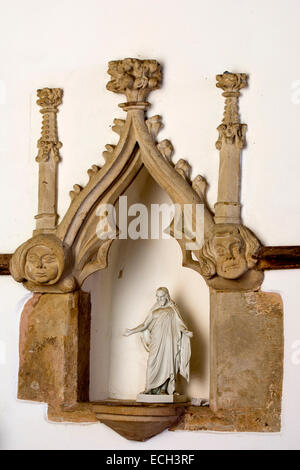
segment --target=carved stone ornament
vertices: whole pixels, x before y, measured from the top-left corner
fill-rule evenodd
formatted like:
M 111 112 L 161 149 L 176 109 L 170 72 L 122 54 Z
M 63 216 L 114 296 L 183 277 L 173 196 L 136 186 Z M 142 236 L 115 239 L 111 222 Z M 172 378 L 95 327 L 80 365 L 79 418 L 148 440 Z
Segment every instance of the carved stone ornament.
M 109 90 L 126 95 L 128 102 L 122 105 L 127 114 L 127 120 L 116 119 L 113 130 L 120 135 L 118 146 L 107 145 L 104 154 L 106 164 L 101 168 L 95 164 L 88 170 L 89 182 L 84 189 L 76 183 L 70 193 L 72 203 L 61 223 L 57 226 L 57 193 L 56 188 L 59 141 L 57 135 L 56 117 L 57 109 L 62 100 L 62 89 L 38 89 L 38 103 L 42 108 L 43 119 L 42 136 L 38 143 L 39 153 L 37 160 L 40 166 L 39 181 L 39 209 L 35 234 L 54 234 L 65 247 L 69 247 L 69 278 L 63 281 L 51 280 L 52 291 L 61 292 L 70 291 L 83 284 L 85 278 L 97 270 L 106 268 L 108 252 L 113 240 L 99 240 L 96 230 L 98 219 L 95 207 L 96 203 L 116 203 L 123 190 L 135 177 L 143 164 L 156 181 L 169 195 L 172 201 L 183 208 L 185 204 L 204 204 L 205 231 L 205 243 L 203 249 L 190 252 L 186 249 L 186 240 L 182 232 L 178 238 L 171 226 L 171 231 L 181 246 L 184 265 L 199 272 L 211 287 L 223 290 L 247 290 L 259 287 L 263 279 L 263 272 L 255 270 L 256 260 L 255 255 L 260 245 L 257 239 L 251 260 L 244 263 L 242 254 L 237 256 L 235 248 L 232 252 L 230 238 L 222 249 L 227 250 L 223 257 L 219 256 L 221 248 L 208 254 L 207 246 L 213 246 L 220 230 L 219 224 L 230 224 L 223 231 L 227 238 L 236 223 L 235 238 L 239 238 L 240 251 L 248 251 L 244 235 L 250 231 L 241 225 L 239 196 L 240 188 L 240 154 L 245 133 L 246 126 L 239 123 L 238 104 L 239 90 L 246 86 L 246 75 L 227 73 L 217 76 L 217 87 L 222 88 L 226 99 L 223 123 L 219 126 L 220 136 L 217 146 L 220 150 L 220 160 L 218 201 L 215 205 L 215 215 L 206 201 L 206 182 L 200 174 L 190 183 L 191 167 L 186 160 L 180 159 L 174 164 L 171 160 L 173 145 L 169 140 L 155 141 L 162 124 L 160 115 L 145 119 L 144 113 L 149 105 L 145 100 L 150 91 L 159 88 L 162 79 L 161 66 L 154 60 L 127 59 L 109 62 L 108 72 L 112 78 L 106 86 Z M 50 283 L 41 282 L 42 278 L 28 279 L 25 271 L 25 286 L 40 292 L 48 292 Z M 217 269 L 212 269 L 213 259 L 217 259 Z M 14 256 L 13 265 L 17 266 L 18 262 Z M 236 266 L 229 270 L 227 265 Z M 222 258 L 225 265 L 222 270 Z M 229 256 L 231 261 L 224 261 Z
M 247 286 L 253 289 L 259 288 L 263 280 L 263 272 L 253 269 L 257 263 L 256 256 L 260 247 L 260 242 L 248 228 L 239 224 L 224 224 L 217 224 L 213 227 L 200 251 L 199 262 L 201 265 L 202 275 L 206 277 L 209 285 L 217 289 L 223 288 L 225 290 L 235 290 L 233 281 L 237 281 L 240 289 L 243 290 L 243 286 Z
M 70 254 L 61 241 L 53 235 L 45 235 L 41 234 L 35 236 L 24 243 L 17 249 L 12 258 L 10 267 L 12 276 L 19 282 L 23 282 L 24 286 L 31 291 L 38 292 L 42 289 L 45 292 L 70 292 L 74 290 L 76 286 L 75 280 L 72 275 L 65 275 L 68 270 L 68 263 L 70 263 Z
M 109 62 L 108 72 L 111 76 L 111 81 L 108 82 L 107 89 L 116 93 L 125 94 L 128 101 L 131 102 L 143 102 L 151 91 L 160 87 L 162 79 L 161 68 L 160 64 L 155 60 L 142 60 L 127 58 L 127 59 Z
M 38 102 L 43 116 L 42 133 L 38 145 L 37 161 L 39 168 L 38 212 L 33 236 L 19 247 L 11 258 L 10 270 L 15 280 L 34 293 L 23 309 L 20 328 L 20 359 L 18 393 L 20 399 L 48 402 L 48 418 L 53 421 L 86 422 L 102 421 L 128 439 L 145 440 L 167 428 L 194 430 L 255 431 L 280 431 L 281 395 L 283 364 L 283 311 L 280 295 L 259 291 L 264 277 L 262 264 L 258 265 L 258 254 L 262 247 L 254 233 L 242 224 L 240 197 L 240 160 L 245 141 L 246 125 L 240 122 L 238 107 L 240 92 L 247 84 L 246 74 L 226 72 L 217 76 L 217 87 L 222 89 L 225 100 L 224 117 L 218 128 L 219 174 L 217 201 L 213 210 L 206 201 L 207 181 L 202 175 L 191 176 L 191 167 L 185 159 L 172 160 L 174 149 L 170 141 L 156 139 L 163 123 L 161 116 L 145 116 L 150 104 L 146 101 L 150 92 L 159 88 L 162 82 L 162 70 L 157 60 L 127 59 L 109 62 L 108 72 L 111 77 L 106 89 L 125 95 L 127 101 L 119 106 L 127 113 L 126 119 L 115 119 L 112 129 L 119 137 L 117 145 L 106 144 L 103 154 L 105 162 L 102 167 L 96 162 L 87 170 L 89 182 L 83 187 L 75 183 L 70 192 L 70 206 L 59 224 L 57 210 L 57 174 L 61 144 L 58 138 L 56 116 L 62 100 L 62 90 L 58 88 L 38 90 Z M 128 401 L 89 402 L 90 297 L 80 289 L 87 276 L 107 267 L 108 255 L 113 239 L 100 237 L 98 206 L 118 205 L 119 198 L 132 183 L 142 168 L 146 169 L 159 186 L 165 191 L 182 214 L 188 204 L 194 209 L 200 204 L 204 211 L 204 240 L 202 245 L 187 250 L 187 236 L 178 225 L 175 216 L 169 230 L 182 249 L 182 264 L 202 275 L 210 289 L 210 407 L 198 407 L 187 403 L 151 404 Z M 197 211 L 193 209 L 190 229 L 197 226 Z

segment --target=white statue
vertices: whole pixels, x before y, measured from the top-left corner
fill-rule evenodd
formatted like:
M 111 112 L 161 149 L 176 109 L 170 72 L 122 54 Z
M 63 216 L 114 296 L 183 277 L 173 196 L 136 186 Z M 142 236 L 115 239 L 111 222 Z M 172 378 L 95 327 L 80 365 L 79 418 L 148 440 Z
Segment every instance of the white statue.
M 176 305 L 170 298 L 169 292 L 166 287 L 160 287 L 156 292 L 157 301 L 151 310 L 144 323 L 133 329 L 125 329 L 124 337 L 136 333 L 142 332 L 142 340 L 145 348 L 149 353 L 147 366 L 146 383 L 146 388 L 144 392 L 138 396 L 139 401 L 159 401 L 164 395 L 163 401 L 173 401 L 173 396 L 175 392 L 175 382 L 178 372 L 189 382 L 189 365 L 191 353 L 190 342 L 193 333 L 188 330 L 183 321 Z M 160 397 L 146 397 L 146 395 L 160 395 Z M 170 395 L 169 400 L 166 395 Z

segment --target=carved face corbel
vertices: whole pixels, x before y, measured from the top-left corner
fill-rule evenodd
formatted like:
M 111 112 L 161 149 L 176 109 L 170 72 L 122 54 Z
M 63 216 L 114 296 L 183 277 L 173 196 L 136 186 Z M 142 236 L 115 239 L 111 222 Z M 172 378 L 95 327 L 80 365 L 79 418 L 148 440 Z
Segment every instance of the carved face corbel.
M 73 277 L 66 274 L 70 258 L 68 251 L 57 237 L 51 234 L 47 235 L 42 234 L 35 236 L 27 241 L 18 248 L 12 258 L 10 269 L 15 280 L 23 283 L 26 288 L 35 292 L 68 292 L 74 290 L 75 284 Z
M 231 289 L 235 290 L 235 285 L 238 290 L 259 287 L 263 279 L 263 274 L 254 268 L 257 262 L 256 255 L 261 245 L 259 241 L 251 231 L 246 227 L 240 224 L 215 224 L 211 230 L 198 256 L 199 263 L 202 269 L 202 272 L 210 286 L 219 289 Z
M 29 249 L 26 256 L 25 265 L 24 269 L 26 278 L 30 281 L 37 284 L 43 284 L 50 285 L 55 283 L 59 278 L 60 264 L 57 256 L 49 246 L 44 245 L 35 245 Z

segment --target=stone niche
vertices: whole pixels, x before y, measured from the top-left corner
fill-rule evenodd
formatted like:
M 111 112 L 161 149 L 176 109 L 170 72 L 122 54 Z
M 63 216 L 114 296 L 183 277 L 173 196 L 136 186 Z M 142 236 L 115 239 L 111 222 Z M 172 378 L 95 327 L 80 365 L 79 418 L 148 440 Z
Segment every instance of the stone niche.
M 107 86 L 108 90 L 125 95 L 127 101 L 119 106 L 128 114 L 125 120 L 115 118 L 112 130 L 120 136 L 117 146 L 106 145 L 104 166 L 94 164 L 88 171 L 89 181 L 85 187 L 76 184 L 70 193 L 71 204 L 59 225 L 57 211 L 57 173 L 61 143 L 58 139 L 56 116 L 62 100 L 62 89 L 38 89 L 38 100 L 43 118 L 42 135 L 38 142 L 39 187 L 38 210 L 34 235 L 17 249 L 11 260 L 10 271 L 16 281 L 21 283 L 34 294 L 25 306 L 21 317 L 19 350 L 20 356 L 18 398 L 48 403 L 49 422 L 104 423 L 128 439 L 145 440 L 166 429 L 263 432 L 279 432 L 280 427 L 283 362 L 283 308 L 279 294 L 262 292 L 263 268 L 258 261 L 262 245 L 254 233 L 242 224 L 240 200 L 240 159 L 245 140 L 246 125 L 239 122 L 238 103 L 241 89 L 247 85 L 247 75 L 226 72 L 217 76 L 217 87 L 223 90 L 225 109 L 216 145 L 220 157 L 218 199 L 213 209 L 209 206 L 206 197 L 207 180 L 199 174 L 191 180 L 191 166 L 182 159 L 172 161 L 173 145 L 169 140 L 157 141 L 157 135 L 163 123 L 160 116 L 147 117 L 148 94 L 161 86 L 162 69 L 156 60 L 126 59 L 109 63 L 108 73 L 112 77 Z M 89 401 L 90 323 L 90 295 L 82 291 L 83 282 L 92 274 L 107 268 L 109 250 L 113 240 L 100 237 L 96 229 L 99 221 L 97 210 L 99 204 L 118 204 L 119 198 L 133 182 L 142 169 L 148 172 L 158 185 L 182 211 L 187 203 L 194 208 L 200 203 L 204 209 L 204 244 L 193 251 L 187 250 L 185 234 L 177 238 L 172 224 L 171 233 L 178 242 L 182 253 L 182 264 L 204 278 L 210 291 L 210 389 L 209 406 L 192 406 L 190 402 L 169 404 L 138 403 L 132 400 L 115 400 Z M 192 223 L 197 222 L 194 210 Z

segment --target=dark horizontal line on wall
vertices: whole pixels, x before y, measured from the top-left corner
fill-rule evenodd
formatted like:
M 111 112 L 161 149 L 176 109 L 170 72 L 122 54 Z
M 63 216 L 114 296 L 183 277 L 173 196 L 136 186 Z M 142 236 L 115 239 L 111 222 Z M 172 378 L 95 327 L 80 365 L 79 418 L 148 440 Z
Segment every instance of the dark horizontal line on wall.
M 258 268 L 261 270 L 291 269 L 300 269 L 300 246 L 264 246 L 266 247 L 261 247 L 257 257 L 259 258 L 258 264 Z
M 10 274 L 9 267 L 9 263 L 12 256 L 12 254 L 0 254 L 0 275 L 8 275 Z
M 258 260 L 258 269 L 261 270 L 292 269 L 300 269 L 300 246 L 265 246 L 261 247 L 257 256 Z M 12 254 L 0 254 L 0 275 L 10 275 L 9 264 Z

